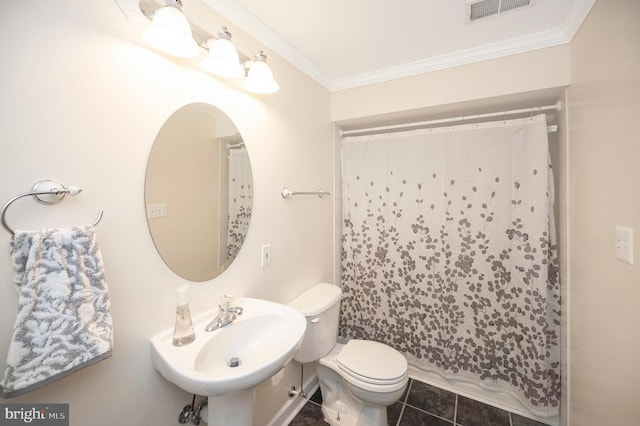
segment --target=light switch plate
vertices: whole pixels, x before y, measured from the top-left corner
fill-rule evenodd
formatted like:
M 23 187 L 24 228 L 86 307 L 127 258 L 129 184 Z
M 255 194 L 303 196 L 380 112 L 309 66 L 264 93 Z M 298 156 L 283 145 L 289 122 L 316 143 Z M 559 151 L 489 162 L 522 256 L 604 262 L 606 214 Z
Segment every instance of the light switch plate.
M 166 217 L 168 213 L 168 211 L 167 204 L 165 203 L 153 203 L 147 205 L 147 218 Z

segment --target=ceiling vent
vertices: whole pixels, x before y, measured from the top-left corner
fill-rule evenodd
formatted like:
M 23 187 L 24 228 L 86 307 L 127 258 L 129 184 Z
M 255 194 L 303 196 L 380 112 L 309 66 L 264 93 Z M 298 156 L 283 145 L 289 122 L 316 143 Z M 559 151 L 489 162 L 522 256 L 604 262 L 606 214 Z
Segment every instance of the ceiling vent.
M 473 22 L 492 16 L 512 10 L 528 6 L 531 4 L 532 0 L 472 0 L 467 3 L 469 21 Z

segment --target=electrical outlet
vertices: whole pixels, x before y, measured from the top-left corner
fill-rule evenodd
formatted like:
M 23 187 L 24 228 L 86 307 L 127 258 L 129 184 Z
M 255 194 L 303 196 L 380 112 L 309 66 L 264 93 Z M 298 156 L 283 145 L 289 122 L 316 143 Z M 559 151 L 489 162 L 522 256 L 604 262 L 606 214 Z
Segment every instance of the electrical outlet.
M 620 226 L 616 226 L 616 255 L 617 259 L 623 262 L 630 264 L 634 264 L 634 257 L 633 246 L 634 244 L 633 229 L 631 228 Z
M 147 218 L 166 217 L 167 215 L 167 211 L 168 211 L 166 203 L 156 203 L 152 204 L 148 204 L 147 207 Z
M 272 246 L 269 244 L 262 246 L 261 255 L 261 266 L 264 267 L 271 264 L 272 258 Z

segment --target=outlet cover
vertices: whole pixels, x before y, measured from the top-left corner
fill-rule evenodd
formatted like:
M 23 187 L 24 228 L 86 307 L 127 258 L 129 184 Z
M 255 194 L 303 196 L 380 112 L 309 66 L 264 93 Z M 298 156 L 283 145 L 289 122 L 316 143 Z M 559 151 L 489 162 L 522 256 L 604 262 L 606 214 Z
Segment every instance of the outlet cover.
M 269 244 L 262 246 L 261 253 L 261 266 L 264 267 L 271 264 L 272 258 L 272 246 Z

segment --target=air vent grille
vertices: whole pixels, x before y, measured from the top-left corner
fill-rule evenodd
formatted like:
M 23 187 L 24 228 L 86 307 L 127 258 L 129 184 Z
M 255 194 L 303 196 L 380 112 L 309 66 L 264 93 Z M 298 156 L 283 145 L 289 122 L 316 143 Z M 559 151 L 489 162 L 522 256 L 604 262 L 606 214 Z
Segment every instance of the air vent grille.
M 491 16 L 530 5 L 532 0 L 479 0 L 477 1 L 472 1 L 468 3 L 468 12 L 469 20 L 472 22 Z

